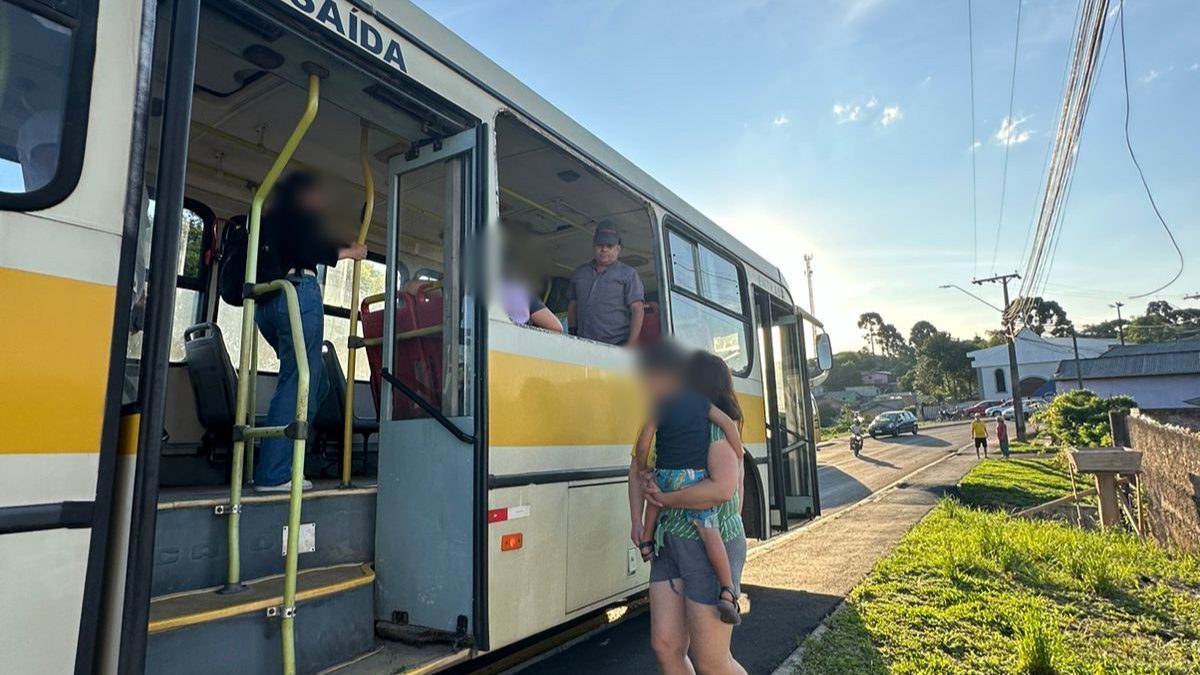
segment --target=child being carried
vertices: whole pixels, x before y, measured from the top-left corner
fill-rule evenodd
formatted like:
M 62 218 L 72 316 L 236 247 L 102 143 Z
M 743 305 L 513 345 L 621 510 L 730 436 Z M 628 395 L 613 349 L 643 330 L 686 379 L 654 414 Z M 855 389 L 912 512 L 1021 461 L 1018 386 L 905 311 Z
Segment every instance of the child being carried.
M 738 456 L 739 466 L 743 449 L 737 427 L 729 416 L 716 407 L 707 397 L 687 385 L 688 358 L 679 348 L 667 343 L 661 343 L 644 352 L 641 361 L 643 375 L 652 405 L 652 413 L 639 435 L 636 450 L 637 463 L 643 471 L 653 469 L 655 481 L 662 492 L 672 492 L 708 479 L 708 454 L 712 436 L 710 424 L 720 428 Z M 689 509 L 684 512 L 697 530 L 720 586 L 716 605 L 722 621 L 731 624 L 741 623 L 729 559 L 719 528 L 717 506 L 702 510 Z M 644 540 L 638 544 L 644 560 L 649 560 L 655 553 L 655 534 L 660 508 L 646 501 L 642 531 Z M 654 443 L 654 462 L 650 461 L 650 447 Z

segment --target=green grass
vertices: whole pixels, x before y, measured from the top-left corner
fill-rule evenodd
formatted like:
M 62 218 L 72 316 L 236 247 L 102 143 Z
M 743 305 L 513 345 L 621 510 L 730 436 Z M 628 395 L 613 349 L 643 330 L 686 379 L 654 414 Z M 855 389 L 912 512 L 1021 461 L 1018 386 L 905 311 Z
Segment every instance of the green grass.
M 808 643 L 797 674 L 904 673 L 1027 673 L 1031 675 L 1122 673 L 1200 673 L 1200 557 L 1170 552 L 1126 534 L 1085 532 L 1061 523 L 1018 519 L 1004 513 L 976 510 L 947 499 L 919 524 L 850 596 L 850 604 L 830 619 L 830 631 Z
M 1072 494 L 1072 488 L 1068 471 L 1060 460 L 1056 459 L 1017 459 L 1003 460 L 993 459 L 982 462 L 965 477 L 960 484 L 960 495 L 964 504 L 991 509 L 1020 510 Z M 1087 484 L 1078 484 L 1079 489 L 1087 488 Z
M 1054 447 L 1049 447 L 1043 444 L 1017 441 L 1010 441 L 1010 454 L 1042 454 L 1056 452 L 1058 449 Z M 999 446 L 996 442 L 994 451 L 998 451 Z

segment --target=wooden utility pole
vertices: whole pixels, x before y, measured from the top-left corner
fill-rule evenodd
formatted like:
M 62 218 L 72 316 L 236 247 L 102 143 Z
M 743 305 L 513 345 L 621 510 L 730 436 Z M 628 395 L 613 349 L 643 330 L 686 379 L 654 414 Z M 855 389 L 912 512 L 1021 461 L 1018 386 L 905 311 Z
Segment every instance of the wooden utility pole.
M 1071 331 L 1077 382 L 1077 386 L 1079 390 L 1083 390 L 1083 380 L 1081 372 L 1079 353 L 1077 339 L 1077 334 L 1073 325 Z
M 1001 283 L 1003 288 L 1004 304 L 1004 311 L 1002 315 L 1002 326 L 1007 337 L 1010 372 L 1010 385 L 1014 410 L 1014 420 L 1018 441 L 1026 442 L 1026 426 L 1023 412 L 1019 370 L 1016 348 L 1016 340 L 1017 336 L 1015 323 L 1008 318 L 1008 310 L 1010 306 L 1008 283 L 1013 279 L 1021 279 L 1020 274 L 1014 273 L 973 280 L 972 284 L 979 285 L 987 283 Z
M 1109 306 L 1116 309 L 1117 315 L 1117 323 L 1120 343 L 1123 347 L 1125 344 L 1125 340 L 1123 328 L 1123 321 L 1121 312 L 1121 308 L 1124 306 L 1124 302 L 1117 301 Z

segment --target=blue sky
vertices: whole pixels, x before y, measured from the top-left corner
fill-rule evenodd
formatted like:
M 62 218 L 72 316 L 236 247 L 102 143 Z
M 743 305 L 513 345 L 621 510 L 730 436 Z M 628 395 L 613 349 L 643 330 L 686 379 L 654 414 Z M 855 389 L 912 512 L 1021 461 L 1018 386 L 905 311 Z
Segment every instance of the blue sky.
M 553 3 L 518 0 L 417 0 L 417 4 L 784 270 L 799 301 L 805 295 L 802 254 L 814 253 L 816 308 L 839 350 L 863 344 L 855 320 L 860 312 L 877 311 L 903 331 L 922 318 L 963 337 L 996 327 L 999 315 L 962 294 L 936 287 L 1023 267 L 1022 254 L 1042 184 L 1042 172 L 1060 103 L 1062 77 L 1074 31 L 1076 0 L 1025 0 L 1021 25 L 1004 215 L 997 238 L 1005 146 L 999 135 L 1008 112 L 1017 0 L 974 1 L 978 226 L 972 227 L 971 134 L 966 2 L 962 0 L 573 0 Z M 1128 298 L 1163 284 L 1174 274 L 1174 251 L 1150 209 L 1124 145 L 1120 46 L 1114 29 L 1081 142 L 1075 179 L 1045 296 L 1061 302 L 1077 324 L 1110 318 L 1109 302 L 1123 300 L 1139 313 L 1148 299 Z M 1183 279 L 1156 296 L 1183 305 L 1183 294 L 1200 291 L 1200 169 L 1200 4 L 1191 0 L 1128 0 L 1126 19 L 1133 141 L 1156 198 L 1188 259 Z M 1000 305 L 999 287 L 984 287 L 979 294 Z

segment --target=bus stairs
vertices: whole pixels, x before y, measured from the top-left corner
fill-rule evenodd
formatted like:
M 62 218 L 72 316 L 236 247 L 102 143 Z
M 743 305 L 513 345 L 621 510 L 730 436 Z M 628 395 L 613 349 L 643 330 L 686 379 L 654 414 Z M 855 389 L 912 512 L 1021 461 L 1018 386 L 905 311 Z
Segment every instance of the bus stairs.
M 272 674 L 283 672 L 279 609 L 282 605 L 285 528 L 288 516 L 288 494 L 247 494 L 242 500 L 241 559 L 245 589 L 235 593 L 221 593 L 226 581 L 228 489 L 218 488 L 173 488 L 160 491 L 145 672 L 168 675 L 229 673 Z M 297 672 L 312 673 L 371 654 L 378 646 L 374 633 L 374 589 L 375 487 L 372 483 L 339 490 L 335 481 L 320 481 L 303 495 L 296 619 Z

